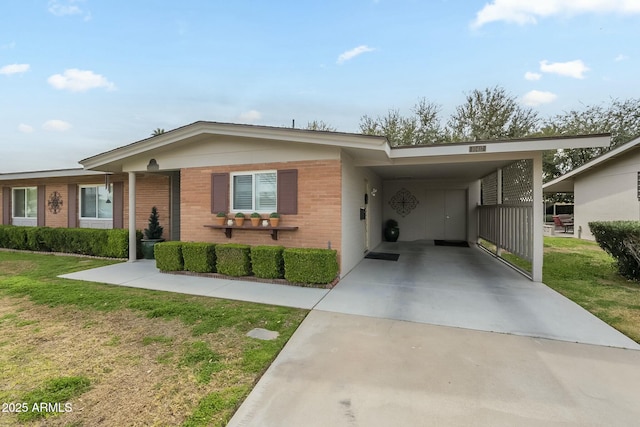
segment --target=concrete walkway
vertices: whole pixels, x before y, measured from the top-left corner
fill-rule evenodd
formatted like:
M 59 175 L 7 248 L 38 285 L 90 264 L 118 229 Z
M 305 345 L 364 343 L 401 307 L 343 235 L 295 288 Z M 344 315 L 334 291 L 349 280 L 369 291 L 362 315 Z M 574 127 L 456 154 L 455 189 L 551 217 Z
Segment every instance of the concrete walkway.
M 193 276 L 165 274 L 159 272 L 153 260 L 140 260 L 133 263 L 127 262 L 59 276 L 69 279 L 103 283 L 129 287 L 213 297 L 308 309 L 312 309 L 329 291 L 328 289 L 306 288 L 292 286 L 235 280 L 216 279 Z

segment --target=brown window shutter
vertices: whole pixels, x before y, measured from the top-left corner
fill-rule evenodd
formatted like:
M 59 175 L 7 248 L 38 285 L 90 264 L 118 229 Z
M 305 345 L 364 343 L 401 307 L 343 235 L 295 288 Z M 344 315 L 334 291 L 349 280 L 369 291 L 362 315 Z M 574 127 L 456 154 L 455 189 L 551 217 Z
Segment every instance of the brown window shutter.
M 68 202 L 67 204 L 68 208 L 68 228 L 76 228 L 77 226 L 78 209 L 77 202 L 78 198 L 77 187 L 75 184 L 69 184 L 68 187 L 68 196 L 67 194 Z
M 113 192 L 112 195 L 112 207 L 113 229 L 120 229 L 124 228 L 124 216 L 123 212 L 124 188 L 123 182 L 114 182 L 112 185 Z
M 297 169 L 291 169 L 287 170 L 279 170 L 277 178 L 277 209 L 280 214 L 297 214 L 298 206 L 298 173 Z
M 11 192 L 11 187 L 4 187 L 2 194 L 3 205 L 2 212 L 2 225 L 10 225 L 11 223 L 12 212 L 11 211 L 11 199 L 12 201 Z
M 213 173 L 211 179 L 212 179 L 211 192 L 211 213 L 215 214 L 219 212 L 229 212 L 229 173 Z
M 37 227 L 44 227 L 46 223 L 45 219 L 46 211 L 46 185 L 41 185 L 37 187 Z

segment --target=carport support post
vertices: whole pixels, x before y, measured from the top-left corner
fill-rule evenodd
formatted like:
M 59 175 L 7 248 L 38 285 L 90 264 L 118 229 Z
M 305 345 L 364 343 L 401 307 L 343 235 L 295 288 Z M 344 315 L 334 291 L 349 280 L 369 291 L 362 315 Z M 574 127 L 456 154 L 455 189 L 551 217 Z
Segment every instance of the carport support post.
M 135 262 L 137 258 L 136 235 L 136 179 L 135 172 L 128 172 L 129 184 L 129 199 L 128 203 L 129 209 L 129 262 Z
M 532 280 L 535 282 L 542 282 L 543 258 L 544 251 L 543 246 L 544 223 L 543 218 L 543 195 L 542 186 L 543 182 L 542 175 L 542 154 L 538 152 L 534 155 L 533 162 L 533 213 L 532 211 L 533 220 L 532 241 L 533 239 L 532 250 Z

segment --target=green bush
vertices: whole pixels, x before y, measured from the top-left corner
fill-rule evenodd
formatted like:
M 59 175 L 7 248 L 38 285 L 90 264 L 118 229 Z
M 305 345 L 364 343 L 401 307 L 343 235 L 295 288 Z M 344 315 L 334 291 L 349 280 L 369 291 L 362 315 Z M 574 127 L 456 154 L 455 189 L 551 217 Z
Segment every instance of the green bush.
M 613 256 L 616 261 L 619 274 L 629 279 L 640 280 L 640 221 L 611 221 L 609 222 L 589 222 L 590 229 L 600 247 L 608 253 Z
M 283 255 L 284 261 L 285 277 L 288 281 L 296 283 L 325 284 L 330 283 L 336 278 L 339 268 L 337 260 L 337 251 L 329 249 L 291 248 L 284 250 Z
M 216 260 L 216 268 L 219 273 L 237 277 L 242 276 L 247 276 L 251 274 L 250 253 L 250 245 L 235 244 L 231 243 L 229 244 L 220 244 L 215 246 Z
M 184 242 L 182 246 L 182 253 L 184 261 L 184 270 L 195 272 L 203 273 L 216 272 L 216 257 L 215 250 L 216 244 L 210 243 Z
M 158 243 L 154 245 L 154 251 L 157 268 L 162 271 L 182 271 L 184 268 L 184 263 L 182 251 L 182 247 L 183 243 L 178 241 L 169 241 L 167 242 Z
M 280 246 L 255 246 L 251 248 L 251 267 L 254 275 L 259 278 L 276 279 L 284 278 L 284 272 L 283 255 L 284 247 Z
M 128 254 L 128 230 L 120 229 L 101 229 L 67 228 L 29 227 L 0 225 L 0 246 L 8 249 L 71 253 L 105 257 L 126 258 Z M 142 234 L 137 230 L 138 248 Z

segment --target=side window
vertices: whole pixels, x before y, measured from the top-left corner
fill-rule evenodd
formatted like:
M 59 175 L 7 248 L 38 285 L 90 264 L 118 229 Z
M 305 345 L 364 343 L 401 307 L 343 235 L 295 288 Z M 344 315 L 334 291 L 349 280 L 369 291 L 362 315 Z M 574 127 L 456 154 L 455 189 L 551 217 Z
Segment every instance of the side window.
M 111 185 L 108 191 L 103 185 L 94 185 L 92 186 L 80 186 L 80 215 L 81 219 L 112 219 L 113 215 L 112 203 L 110 199 Z
M 37 218 L 37 187 L 27 187 L 25 188 L 13 188 L 13 209 L 12 216 L 15 218 Z
M 231 186 L 232 184 L 231 199 L 231 209 L 235 211 L 246 211 L 271 212 L 277 210 L 277 173 L 274 171 L 266 172 L 238 173 L 232 175 Z

